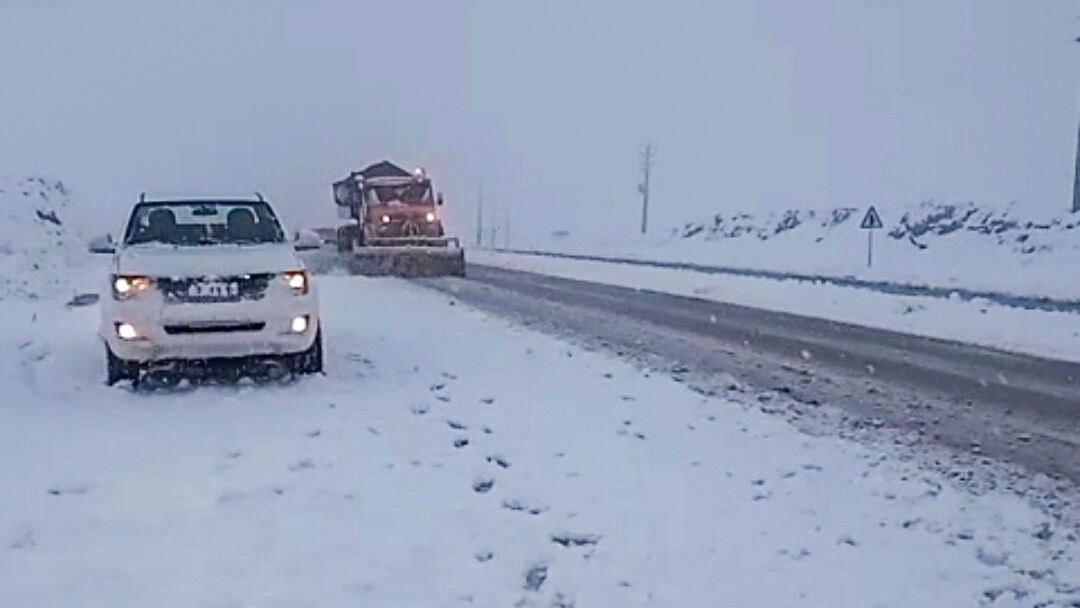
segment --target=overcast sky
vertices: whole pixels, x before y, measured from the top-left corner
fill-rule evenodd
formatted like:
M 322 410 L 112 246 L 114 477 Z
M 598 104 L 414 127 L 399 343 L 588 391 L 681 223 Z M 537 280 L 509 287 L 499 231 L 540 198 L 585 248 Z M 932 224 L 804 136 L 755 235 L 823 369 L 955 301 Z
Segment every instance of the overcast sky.
M 239 195 L 257 189 L 274 199 L 293 227 L 332 223 L 331 181 L 382 157 L 429 167 L 445 196 L 454 232 L 471 232 L 478 188 L 483 183 L 489 208 L 509 206 L 515 232 L 603 227 L 605 233 L 632 232 L 638 223 L 638 146 L 648 140 L 660 147 L 653 181 L 654 225 L 661 230 L 712 212 L 877 203 L 885 210 L 925 199 L 1020 203 L 1039 213 L 1066 208 L 1070 194 L 1080 78 L 1080 4 L 1072 0 L 734 1 L 352 2 L 185 1 L 156 2 L 0 0 L 0 174 L 44 174 L 65 180 L 78 194 L 81 220 L 92 230 L 115 228 L 140 191 Z

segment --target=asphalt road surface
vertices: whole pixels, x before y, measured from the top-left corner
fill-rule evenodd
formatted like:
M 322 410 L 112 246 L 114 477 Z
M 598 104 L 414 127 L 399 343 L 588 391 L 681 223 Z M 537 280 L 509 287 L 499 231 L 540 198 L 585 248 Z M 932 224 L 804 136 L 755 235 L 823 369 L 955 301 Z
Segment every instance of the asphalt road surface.
M 417 279 L 476 307 L 506 316 L 530 327 L 567 337 L 588 347 L 608 350 L 648 369 L 669 374 L 704 394 L 724 394 L 742 401 L 757 402 L 764 411 L 779 413 L 812 432 L 828 432 L 837 425 L 849 434 L 888 432 L 915 445 L 940 445 L 974 460 L 988 457 L 1018 465 L 1022 475 L 1037 472 L 1080 483 L 1080 364 L 1047 360 L 951 342 L 716 302 L 469 264 L 467 278 Z

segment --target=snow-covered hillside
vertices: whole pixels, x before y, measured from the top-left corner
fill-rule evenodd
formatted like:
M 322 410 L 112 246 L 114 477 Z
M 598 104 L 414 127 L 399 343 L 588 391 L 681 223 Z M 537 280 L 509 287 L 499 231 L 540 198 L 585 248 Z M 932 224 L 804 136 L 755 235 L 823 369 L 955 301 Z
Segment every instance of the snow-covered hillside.
M 1059 233 L 1073 229 L 1080 225 L 1080 217 L 1069 214 L 1038 220 L 1025 217 L 1013 203 L 1001 209 L 983 208 L 973 203 L 959 205 L 924 202 L 902 213 L 886 228 L 888 236 L 896 240 L 905 240 L 915 248 L 922 250 L 941 242 L 939 238 L 948 235 L 974 234 L 990 237 L 982 241 L 1009 248 L 1012 252 L 1027 255 L 1052 253 Z M 816 231 L 815 242 L 823 241 L 831 229 L 859 224 L 863 209 L 852 207 L 842 207 L 824 211 L 804 210 L 789 210 L 781 214 L 752 215 L 743 213 L 730 215 L 716 214 L 709 223 L 692 222 L 685 225 L 678 235 L 683 238 L 699 236 L 712 241 L 750 236 L 765 241 L 793 230 Z
M 40 177 L 17 179 L 0 177 L 0 299 L 22 298 L 29 299 L 60 297 L 72 294 L 76 288 L 76 273 L 72 272 L 72 268 L 88 263 L 83 236 L 67 220 L 71 202 L 71 193 L 61 181 Z
M 515 248 L 535 248 L 563 251 L 835 276 L 848 276 L 905 283 L 1071 298 L 1080 296 L 1080 282 L 1067 280 L 1080 264 L 1080 214 L 1063 213 L 1048 217 L 1033 216 L 1018 205 L 992 206 L 927 202 L 903 208 L 878 207 L 886 228 L 875 232 L 873 268 L 867 268 L 867 233 L 858 227 L 867 208 L 843 207 L 822 210 L 794 209 L 776 213 L 720 213 L 705 219 L 691 221 L 661 237 L 605 242 L 578 234 L 541 241 L 512 243 Z

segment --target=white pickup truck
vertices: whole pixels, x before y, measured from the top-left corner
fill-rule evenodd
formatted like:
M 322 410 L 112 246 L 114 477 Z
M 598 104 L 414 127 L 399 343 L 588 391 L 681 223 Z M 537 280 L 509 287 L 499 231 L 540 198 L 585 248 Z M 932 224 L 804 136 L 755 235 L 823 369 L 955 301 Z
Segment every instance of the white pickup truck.
M 259 381 L 322 372 L 322 345 L 317 291 L 296 251 L 319 248 L 321 242 L 314 233 L 303 232 L 291 243 L 270 204 L 260 196 L 254 200 L 141 200 L 135 206 L 119 244 L 108 235 L 91 240 L 90 252 L 113 255 L 108 280 L 102 295 L 100 334 L 104 342 L 108 385 L 125 379 L 150 388 L 174 386 L 184 378 L 196 383 L 209 378 L 230 383 L 246 376 Z

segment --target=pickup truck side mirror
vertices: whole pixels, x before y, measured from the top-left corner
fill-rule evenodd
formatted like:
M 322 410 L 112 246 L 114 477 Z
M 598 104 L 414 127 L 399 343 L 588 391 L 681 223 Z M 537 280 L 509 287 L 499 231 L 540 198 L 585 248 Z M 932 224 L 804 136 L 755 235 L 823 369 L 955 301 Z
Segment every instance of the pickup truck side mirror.
M 297 251 L 307 251 L 319 249 L 322 245 L 322 240 L 316 233 L 310 230 L 302 230 L 298 232 L 297 237 L 294 243 L 294 249 Z
M 94 237 L 88 242 L 88 252 L 96 254 L 113 254 L 117 250 L 110 234 L 105 234 Z
M 442 206 L 444 204 L 444 200 L 443 195 L 440 191 L 437 196 L 437 204 L 438 206 Z

